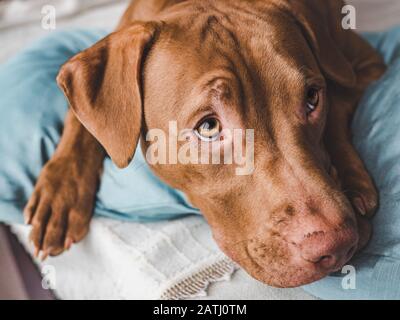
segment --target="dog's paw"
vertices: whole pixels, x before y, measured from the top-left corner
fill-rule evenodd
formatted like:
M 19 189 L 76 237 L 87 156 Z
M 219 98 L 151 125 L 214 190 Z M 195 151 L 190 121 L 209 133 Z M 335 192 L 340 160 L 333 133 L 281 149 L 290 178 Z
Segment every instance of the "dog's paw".
M 51 159 L 43 169 L 36 184 L 34 191 L 24 210 L 24 218 L 26 223 L 32 225 L 32 229 L 30 235 L 30 239 L 33 243 L 35 247 L 35 255 L 37 258 L 42 250 L 42 261 L 49 255 L 53 256 L 58 255 L 70 248 L 72 244 L 77 242 L 84 238 L 88 231 L 90 220 L 92 216 L 93 206 L 98 176 L 97 178 L 91 174 L 87 174 L 81 164 L 70 159 Z
M 347 197 L 357 213 L 367 218 L 371 218 L 376 213 L 378 206 L 378 193 L 373 182 L 371 177 L 367 171 L 362 160 L 352 144 L 347 140 L 343 142 L 341 139 L 336 139 L 334 135 L 327 142 L 330 157 L 334 170 L 331 169 L 330 175 L 342 191 Z
M 378 206 L 378 194 L 376 189 L 368 173 L 364 170 L 358 170 L 351 172 L 347 172 L 342 180 L 342 186 L 344 191 L 346 195 L 350 201 L 354 209 L 360 214 L 365 217 L 370 218 L 375 214 Z

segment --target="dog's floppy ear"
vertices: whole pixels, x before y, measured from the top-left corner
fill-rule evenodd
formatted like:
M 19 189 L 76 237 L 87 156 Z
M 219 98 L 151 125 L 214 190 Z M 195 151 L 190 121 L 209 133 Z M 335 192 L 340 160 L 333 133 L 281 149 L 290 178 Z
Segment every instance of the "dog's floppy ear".
M 111 34 L 91 47 L 73 57 L 62 66 L 57 78 L 57 82 L 67 98 L 71 108 L 79 120 L 85 127 L 103 146 L 115 164 L 121 168 L 126 167 L 133 157 L 139 138 L 142 119 L 142 103 L 141 70 L 144 55 L 146 50 L 152 42 L 158 29 L 157 23 L 149 22 L 136 22 L 131 25 Z
M 343 48 L 349 45 L 348 40 L 348 33 L 353 31 L 343 29 L 341 21 L 342 17 L 341 12 L 345 2 L 338 0 L 295 0 L 290 2 L 290 12 L 299 24 L 316 57 L 323 72 L 329 79 L 344 87 L 351 88 L 356 85 L 356 77 L 352 65 L 344 55 Z

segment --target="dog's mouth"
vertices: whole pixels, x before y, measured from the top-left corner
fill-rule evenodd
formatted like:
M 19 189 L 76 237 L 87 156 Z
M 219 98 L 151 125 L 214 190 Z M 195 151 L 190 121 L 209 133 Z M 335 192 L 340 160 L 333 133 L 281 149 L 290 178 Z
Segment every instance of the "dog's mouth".
M 364 237 L 359 237 L 358 230 L 351 227 L 345 227 L 339 231 L 340 237 L 333 240 L 324 240 L 317 235 L 315 239 L 308 239 L 301 244 L 279 237 L 265 239 L 259 238 L 253 238 L 239 243 L 235 246 L 223 247 L 224 251 L 250 274 L 254 278 L 268 285 L 276 287 L 285 288 L 297 287 L 317 281 L 333 273 L 341 270 L 351 259 L 360 247 L 360 243 L 365 241 Z M 325 235 L 324 237 L 331 239 L 330 235 Z M 314 242 L 318 242 L 318 245 L 313 246 Z M 328 241 L 323 245 L 324 241 Z
M 290 248 L 293 245 L 289 244 L 289 249 L 292 254 L 289 258 L 281 260 L 271 261 L 271 259 L 259 255 L 255 256 L 251 255 L 246 247 L 247 257 L 239 262 L 252 277 L 268 285 L 283 288 L 293 288 L 309 284 L 322 279 L 331 274 L 340 271 L 353 256 L 356 251 L 356 246 L 352 247 L 346 257 L 339 260 L 328 267 L 324 267 L 320 264 L 306 260 L 296 253 L 292 253 L 297 248 Z M 321 261 L 327 258 L 322 257 Z
M 249 256 L 248 258 L 256 271 L 252 271 L 248 272 L 256 279 L 270 286 L 281 288 L 293 288 L 312 283 L 324 278 L 333 272 L 338 271 L 341 267 L 330 271 L 318 269 L 311 262 L 303 262 L 301 266 L 294 266 L 283 265 L 281 266 L 282 270 L 272 270 L 268 267 L 265 267 L 264 261 L 259 261 L 260 259 Z

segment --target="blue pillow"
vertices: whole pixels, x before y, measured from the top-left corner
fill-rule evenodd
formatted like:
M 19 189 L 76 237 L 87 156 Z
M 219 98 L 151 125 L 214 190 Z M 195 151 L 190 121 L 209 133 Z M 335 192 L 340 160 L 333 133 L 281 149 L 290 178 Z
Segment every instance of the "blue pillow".
M 105 35 L 105 31 L 93 30 L 89 31 L 75 30 L 71 32 L 55 33 L 35 44 L 0 67 L 0 177 L 0 222 L 22 222 L 22 210 L 33 189 L 36 180 L 44 163 L 50 158 L 60 138 L 64 119 L 67 109 L 67 103 L 56 85 L 55 78 L 61 64 L 71 56 L 91 45 Z M 347 290 L 342 288 L 343 273 L 334 274 L 318 282 L 304 287 L 309 292 L 320 298 L 333 299 L 368 299 L 389 298 L 400 299 L 400 73 L 400 27 L 381 34 L 369 34 L 365 37 L 381 52 L 390 68 L 383 78 L 368 89 L 356 113 L 353 125 L 355 144 L 377 184 L 380 192 L 380 208 L 374 220 L 374 235 L 368 247 L 351 262 L 356 271 L 356 288 Z M 190 206 L 184 195 L 159 181 L 148 168 L 139 149 L 128 169 L 121 170 L 115 167 L 107 157 L 105 161 L 105 169 L 96 201 L 95 214 L 130 221 L 152 221 L 175 218 L 190 214 L 199 214 L 198 210 Z
M 16 56 L 0 67 L 0 205 L 0 221 L 23 223 L 22 210 L 34 188 L 34 184 L 43 166 L 52 155 L 60 138 L 67 109 L 67 103 L 55 81 L 60 66 L 70 57 L 90 46 L 108 33 L 103 30 L 75 30 L 68 32 L 57 32 L 39 41 L 29 48 Z M 150 170 L 144 160 L 142 153 L 139 148 L 129 168 L 120 171 L 107 157 L 104 164 L 104 171 L 96 201 L 95 214 L 112 218 L 133 221 L 150 221 L 175 218 L 190 214 L 199 214 L 198 210 L 190 206 L 184 195 L 161 182 Z

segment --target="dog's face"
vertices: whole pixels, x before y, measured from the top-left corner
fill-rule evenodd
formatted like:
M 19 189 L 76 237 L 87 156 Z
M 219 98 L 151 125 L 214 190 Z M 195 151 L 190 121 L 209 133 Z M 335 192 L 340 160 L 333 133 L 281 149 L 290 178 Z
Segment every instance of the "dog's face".
M 316 280 L 341 267 L 355 252 L 358 240 L 355 225 L 355 218 L 351 207 L 331 176 L 332 169 L 323 145 L 323 133 L 328 110 L 326 95 L 326 82 L 311 48 L 297 23 L 280 10 L 269 10 L 260 17 L 260 12 L 256 15 L 233 14 L 229 17 L 235 24 L 230 23 L 227 18 L 207 15 L 195 19 L 193 27 L 177 25 L 170 29 L 166 27 L 163 34 L 150 53 L 144 71 L 144 107 L 146 131 L 157 127 L 168 133 L 169 121 L 177 120 L 178 131 L 191 128 L 190 142 L 201 145 L 201 151 L 209 145 L 210 153 L 223 154 L 227 144 L 242 143 L 243 149 L 249 148 L 243 135 L 243 141 L 233 141 L 232 136 L 224 137 L 224 129 L 254 129 L 254 171 L 247 175 L 237 175 L 235 164 L 188 164 L 154 165 L 154 171 L 168 183 L 184 191 L 196 207 L 200 208 L 211 226 L 216 240 L 224 251 L 255 277 L 267 283 L 279 286 L 295 286 Z
M 283 287 L 297 286 L 317 280 L 342 267 L 356 251 L 358 240 L 356 217 L 347 199 L 340 191 L 334 171 L 324 147 L 324 129 L 328 111 L 328 80 L 346 87 L 354 76 L 342 56 L 336 57 L 332 67 L 316 48 L 318 41 L 322 41 L 311 20 L 315 12 L 302 11 L 303 16 L 293 16 L 285 6 L 276 5 L 281 1 L 273 1 L 269 4 L 245 6 L 240 1 L 221 12 L 220 8 L 198 10 L 182 4 L 181 9 L 165 13 L 162 24 L 147 24 L 117 33 L 100 46 L 78 56 L 65 66 L 60 74 L 59 81 L 79 119 L 100 141 L 118 165 L 125 166 L 132 157 L 140 132 L 144 151 L 148 155 L 152 143 L 146 140 L 146 134 L 155 129 L 168 133 L 171 120 L 176 122 L 178 132 L 186 132 L 185 140 L 178 141 L 178 149 L 184 145 L 192 145 L 212 157 L 242 147 L 244 154 L 247 147 L 245 138 L 237 140 L 227 133 L 234 129 L 254 129 L 254 148 L 249 155 L 253 166 L 249 174 L 239 175 L 235 164 L 221 164 L 151 163 L 154 172 L 167 183 L 185 192 L 194 206 L 200 209 L 211 226 L 214 237 L 225 253 L 242 266 L 254 277 L 271 285 Z M 74 81 L 80 81 L 76 74 L 89 59 L 83 57 L 90 54 L 93 61 L 108 59 L 105 70 L 99 70 L 102 81 L 91 79 L 83 81 L 87 91 L 78 98 L 71 93 Z M 109 104 L 118 108 L 124 104 L 124 110 L 110 111 Z M 133 71 L 138 72 L 133 76 L 114 76 Z M 109 123 L 109 119 L 121 119 L 117 124 Z M 329 48 L 331 54 L 335 55 L 335 48 Z M 164 152 L 171 147 L 167 142 Z M 136 103 L 126 106 L 128 100 Z M 136 46 L 130 51 L 132 41 Z M 118 42 L 110 50 L 113 41 Z M 100 113 L 103 108 L 108 115 Z

